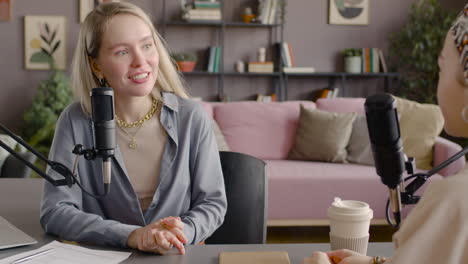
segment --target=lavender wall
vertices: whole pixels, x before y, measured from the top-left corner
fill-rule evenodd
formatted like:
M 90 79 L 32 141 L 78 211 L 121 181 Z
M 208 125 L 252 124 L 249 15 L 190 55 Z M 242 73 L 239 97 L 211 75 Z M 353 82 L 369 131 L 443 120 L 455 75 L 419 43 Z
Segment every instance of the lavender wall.
M 370 1 L 370 21 L 368 26 L 339 26 L 327 24 L 328 10 L 328 1 L 288 0 L 284 37 L 294 48 L 297 66 L 313 66 L 319 71 L 343 71 L 339 51 L 348 47 L 374 47 L 387 48 L 387 36 L 396 31 L 405 23 L 409 6 L 417 0 L 396 0 L 392 1 L 380 0 Z M 40 0 L 42 1 L 16 0 L 13 3 L 13 14 L 11 22 L 0 22 L 1 43 L 0 48 L 0 122 L 14 130 L 18 129 L 22 123 L 23 112 L 30 106 L 38 86 L 38 82 L 48 77 L 50 72 L 24 69 L 24 57 L 23 16 L 28 15 L 66 15 L 68 29 L 66 42 L 68 65 L 71 61 L 79 29 L 78 15 L 79 1 Z M 230 28 L 226 33 L 225 70 L 232 70 L 235 61 L 254 59 L 257 48 L 267 45 L 273 34 L 267 29 L 258 28 Z M 165 36 L 172 50 L 197 50 L 201 52 L 209 45 L 214 45 L 218 40 L 215 28 L 204 28 L 167 27 Z M 257 93 L 269 93 L 273 91 L 271 78 L 258 77 L 254 78 L 236 77 L 226 77 L 226 93 L 234 100 L 252 99 Z M 292 78 L 288 83 L 290 99 L 309 98 L 315 90 L 328 86 L 327 80 L 319 78 Z M 216 78 L 191 76 L 187 78 L 191 94 L 211 101 L 216 93 Z M 382 88 L 382 82 L 378 80 L 368 80 L 357 79 L 349 81 L 348 96 L 364 96 Z M 158 21 L 162 16 L 162 0 L 130 0 L 152 14 Z M 226 2 L 227 18 L 236 18 L 242 7 L 253 1 L 231 0 Z M 461 0 L 443 0 L 443 5 L 448 8 L 461 9 L 466 2 Z M 172 15 L 177 14 L 177 1 L 167 0 L 167 14 Z

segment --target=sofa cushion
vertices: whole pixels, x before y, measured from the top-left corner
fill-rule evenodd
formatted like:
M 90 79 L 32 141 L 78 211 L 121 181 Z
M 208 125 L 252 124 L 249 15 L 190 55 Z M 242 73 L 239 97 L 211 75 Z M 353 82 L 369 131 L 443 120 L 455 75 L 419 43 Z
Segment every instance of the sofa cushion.
M 408 100 L 396 97 L 393 97 L 396 99 L 397 107 L 400 118 L 400 128 L 402 141 L 405 154 L 410 157 L 414 157 L 416 161 L 416 167 L 421 169 L 428 170 L 432 168 L 433 151 L 433 147 L 437 137 L 442 131 L 444 124 L 444 119 L 440 109 L 437 105 L 429 104 L 423 104 Z
M 310 108 L 315 108 L 314 102 L 295 101 L 262 103 L 248 101 L 250 102 L 242 102 L 220 103 L 214 105 L 214 117 L 223 133 L 227 143 L 231 149 L 231 151 L 245 153 L 263 159 L 286 159 L 289 151 L 292 147 L 299 119 L 300 105 L 302 103 Z
M 385 207 L 388 196 L 388 190 L 377 175 L 374 167 L 355 164 L 343 164 L 305 161 L 279 160 L 265 160 L 268 179 L 268 219 L 327 219 L 327 209 L 336 196 L 348 200 L 358 200 L 368 203 L 374 212 L 374 219 L 385 219 Z M 430 181 L 443 178 L 436 174 L 416 193 L 421 194 Z M 405 212 L 411 208 L 407 207 Z
M 348 153 L 347 160 L 352 163 L 356 163 L 366 165 L 374 166 L 374 161 L 368 132 L 367 121 L 366 116 L 362 115 L 358 115 L 354 121 L 351 136 L 347 148 Z
M 289 154 L 289 158 L 297 160 L 327 161 L 330 162 L 345 162 L 347 155 L 346 147 L 350 137 L 352 129 L 352 125 L 356 115 L 355 113 L 336 113 L 324 111 L 316 109 L 308 109 L 301 105 L 300 117 L 295 139 L 294 145 Z
M 229 145 L 227 143 L 222 132 L 219 127 L 216 121 L 214 119 L 213 122 L 213 126 L 215 138 L 218 146 L 218 150 L 221 151 L 230 151 Z

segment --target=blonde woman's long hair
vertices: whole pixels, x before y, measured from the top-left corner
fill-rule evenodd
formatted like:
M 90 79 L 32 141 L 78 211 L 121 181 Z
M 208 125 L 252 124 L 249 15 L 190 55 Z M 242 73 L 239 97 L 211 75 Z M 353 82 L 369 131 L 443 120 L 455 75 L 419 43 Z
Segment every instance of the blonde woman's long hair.
M 184 87 L 184 83 L 183 79 L 176 69 L 172 60 L 167 50 L 165 42 L 156 30 L 147 14 L 141 9 L 133 4 L 121 2 L 115 2 L 98 5 L 86 18 L 84 22 L 81 26 L 79 37 L 72 64 L 72 71 L 71 76 L 72 86 L 75 96 L 79 99 L 84 112 L 90 115 L 91 111 L 90 92 L 92 88 L 99 87 L 100 83 L 96 76 L 93 74 L 88 57 L 97 58 L 102 42 L 102 37 L 111 19 L 118 14 L 128 14 L 137 16 L 147 24 L 151 31 L 155 46 L 159 54 L 159 70 L 156 82 L 154 87 L 152 93 L 155 98 L 160 98 L 160 91 L 171 92 L 183 98 L 190 97 Z

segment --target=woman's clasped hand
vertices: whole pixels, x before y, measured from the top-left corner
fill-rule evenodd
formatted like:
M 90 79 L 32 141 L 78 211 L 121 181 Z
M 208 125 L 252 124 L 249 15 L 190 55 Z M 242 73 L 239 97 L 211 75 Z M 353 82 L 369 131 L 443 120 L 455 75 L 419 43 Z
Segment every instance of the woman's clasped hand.
M 165 254 L 174 247 L 178 250 L 180 254 L 185 254 L 184 244 L 188 242 L 186 237 L 183 232 L 184 225 L 180 218 L 171 216 L 160 220 L 135 230 L 130 234 L 128 241 L 128 246 L 142 251 L 163 254 Z

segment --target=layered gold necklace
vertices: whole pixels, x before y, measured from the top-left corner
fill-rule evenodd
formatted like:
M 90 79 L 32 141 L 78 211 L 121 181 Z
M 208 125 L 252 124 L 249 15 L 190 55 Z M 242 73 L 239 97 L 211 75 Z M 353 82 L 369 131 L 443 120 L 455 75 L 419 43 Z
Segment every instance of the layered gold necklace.
M 153 98 L 151 108 L 147 114 L 140 120 L 131 123 L 127 123 L 127 122 L 121 119 L 116 115 L 115 114 L 116 121 L 118 125 L 125 134 L 130 138 L 130 142 L 128 143 L 128 147 L 133 150 L 135 150 L 138 146 L 135 137 L 138 132 L 141 128 L 144 122 L 145 122 L 152 118 L 153 116 L 156 112 L 159 106 L 160 103 L 161 102 Z M 134 131 L 130 131 L 130 129 L 135 129 Z

